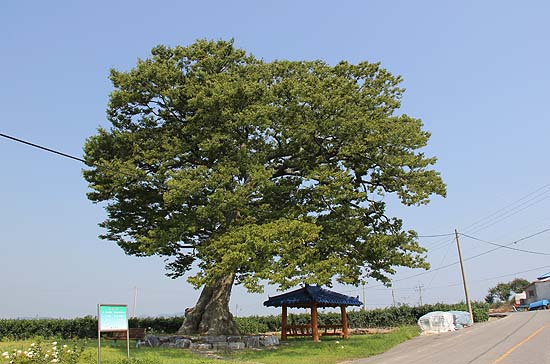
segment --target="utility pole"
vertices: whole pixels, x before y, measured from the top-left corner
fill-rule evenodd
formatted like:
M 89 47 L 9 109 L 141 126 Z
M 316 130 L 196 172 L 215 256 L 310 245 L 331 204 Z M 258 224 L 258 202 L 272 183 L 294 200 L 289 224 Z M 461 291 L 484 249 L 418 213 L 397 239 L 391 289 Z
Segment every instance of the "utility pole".
M 417 288 L 418 293 L 419 291 L 419 303 L 421 307 L 423 304 L 422 290 L 424 287 L 419 281 Z
M 395 307 L 396 306 L 395 295 L 394 289 L 392 285 L 392 299 L 393 307 Z
M 461 269 L 462 276 L 464 288 L 465 296 L 468 309 L 472 321 L 473 323 L 474 319 L 471 304 L 467 287 L 466 278 L 463 264 L 463 260 L 459 241 L 459 237 L 457 229 L 455 229 L 455 234 L 458 252 Z

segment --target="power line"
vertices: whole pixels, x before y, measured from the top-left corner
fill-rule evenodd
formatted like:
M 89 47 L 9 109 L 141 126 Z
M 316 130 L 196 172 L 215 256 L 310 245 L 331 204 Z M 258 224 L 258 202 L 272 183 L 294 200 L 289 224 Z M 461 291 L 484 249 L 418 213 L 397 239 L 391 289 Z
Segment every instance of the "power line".
M 519 274 L 527 273 L 547 268 L 550 268 L 550 265 L 542 266 L 526 270 L 509 273 L 502 275 L 486 278 L 474 280 L 471 280 L 472 283 L 479 282 L 488 281 L 492 280 L 506 277 L 515 276 Z M 394 287 L 376 288 L 380 286 L 370 286 L 372 287 L 367 286 L 368 290 L 382 291 L 386 291 L 392 289 L 399 291 L 414 291 L 417 289 L 416 287 L 412 288 L 398 288 Z M 454 284 L 443 285 L 431 287 L 426 287 L 425 290 L 433 290 L 435 289 L 453 287 L 462 285 L 462 283 L 452 283 Z M 349 290 L 341 293 L 346 293 L 358 291 L 358 289 L 353 289 L 355 290 Z
M 475 258 L 482 256 L 495 251 L 516 243 L 530 238 L 538 235 L 550 230 L 550 229 L 545 229 L 545 230 L 538 232 L 522 238 L 506 245 L 504 246 L 499 246 L 495 248 L 488 251 L 486 251 L 476 255 L 468 257 L 469 258 L 464 259 L 464 261 L 468 261 Z
M 447 247 L 449 243 L 450 243 L 454 240 L 441 239 L 436 242 L 431 247 L 427 246 L 426 245 L 426 249 L 430 252 L 433 252 L 440 249 Z M 454 233 L 449 233 L 445 234 L 425 235 L 420 235 L 417 237 L 421 238 L 425 238 L 446 237 L 450 237 L 454 235 Z
M 468 261 L 490 253 L 503 248 L 510 245 L 520 242 L 541 234 L 545 232 L 550 231 L 550 228 L 549 228 L 524 237 L 504 246 L 498 246 L 495 248 L 472 256 L 465 258 L 464 261 Z M 392 280 L 392 282 L 396 282 L 405 280 L 432 273 L 455 265 L 459 263 L 459 261 L 455 261 L 455 262 L 442 266 L 427 271 L 412 275 L 399 279 Z M 375 288 L 385 286 L 383 283 L 379 285 L 374 285 L 369 288 Z
M 136 178 L 136 175 L 125 172 L 120 169 L 104 165 L 99 165 L 95 164 L 89 165 L 84 159 L 65 153 L 49 148 L 21 139 L 1 133 L 0 132 L 0 136 L 23 144 L 36 148 L 52 153 L 71 159 L 84 163 L 88 166 L 93 167 L 100 169 L 102 168 L 108 170 L 116 172 L 129 177 Z
M 448 248 L 448 246 L 453 244 L 455 242 L 451 239 L 444 242 L 435 247 L 431 248 L 426 248 L 430 254 L 431 253 L 446 248 Z
M 549 192 L 550 192 L 550 184 L 546 184 L 541 187 L 508 204 L 502 208 L 486 216 L 467 226 L 461 230 L 465 231 L 475 229 L 481 229 L 487 227 L 482 225 L 489 223 L 488 221 L 482 222 L 485 220 L 491 220 L 502 216 L 509 212 L 503 212 L 506 210 L 529 197 L 536 194 L 537 195 L 518 205 L 518 207 L 523 205 L 527 202 L 531 201 L 535 198 L 539 197 Z M 543 192 L 537 193 L 543 190 Z M 479 224 L 481 226 L 475 226 Z
M 483 224 L 475 227 L 476 228 L 471 227 L 464 230 L 474 233 L 484 230 L 525 210 L 550 198 L 550 196 L 543 197 L 546 193 L 550 192 L 550 190 L 547 190 L 542 193 L 532 197 L 518 205 L 514 207 L 514 210 L 506 211 L 496 216 Z M 430 250 L 433 251 L 440 249 L 446 245 L 446 244 L 452 240 L 441 240 L 438 242 L 436 242 Z
M 444 234 L 426 235 L 418 235 L 418 238 L 430 238 L 441 237 L 452 236 L 455 234 L 453 233 L 447 233 L 449 234 Z
M 550 231 L 550 228 L 549 228 L 533 234 L 523 238 L 521 238 L 515 241 L 514 243 L 518 243 L 519 242 L 530 238 L 541 234 L 545 232 Z
M 535 204 L 539 203 L 549 197 L 548 196 L 541 200 L 535 200 L 550 192 L 550 184 L 546 184 L 495 211 L 477 220 L 460 230 L 467 232 L 475 233 L 485 229 L 526 209 Z M 434 251 L 445 247 L 450 240 L 446 239 L 441 239 L 435 242 L 429 250 Z M 536 201 L 526 206 L 524 205 L 534 200 Z M 516 208 L 525 206 L 519 210 Z M 530 198 L 526 201 L 523 201 L 528 198 Z M 521 203 L 517 205 L 520 201 Z
M 0 136 L 23 144 L 27 145 L 52 153 L 71 159 L 76 160 L 85 164 L 87 164 L 85 160 L 65 153 L 49 148 L 30 142 L 1 133 L 0 132 Z
M 519 241 L 541 234 L 545 232 L 550 231 L 550 229 L 546 229 L 542 231 L 541 231 L 530 236 L 514 242 L 504 245 L 488 241 L 471 236 L 466 234 L 460 233 L 462 236 L 475 240 L 485 243 L 493 245 L 498 247 L 505 248 L 511 250 L 517 251 L 534 254 L 541 255 L 550 256 L 550 253 L 534 251 L 517 248 L 511 247 L 509 246 L 515 244 Z
M 513 210 L 500 215 L 499 216 L 500 218 L 481 226 L 470 232 L 475 233 L 485 229 L 494 225 L 529 208 L 530 207 L 539 203 L 549 198 L 550 196 L 546 196 L 543 198 L 541 198 L 547 191 L 542 194 L 536 196 L 516 206 L 516 210 Z M 519 209 L 519 207 L 523 207 Z M 525 206 L 523 205 L 528 204 Z
M 547 268 L 550 268 L 550 265 L 542 266 L 526 270 L 509 273 L 503 275 L 495 276 L 487 278 L 472 280 L 469 282 L 474 283 L 486 281 L 490 281 L 496 279 L 513 276 L 520 274 L 536 271 Z M 417 289 L 416 287 L 410 288 L 411 287 L 405 288 L 388 287 L 384 288 L 374 288 L 370 287 L 369 290 L 384 291 L 388 290 L 393 289 L 397 291 L 414 291 Z M 424 290 L 431 290 L 450 287 L 461 286 L 463 282 L 444 285 L 429 287 L 424 288 Z M 351 290 L 346 292 L 352 292 Z
M 449 252 L 450 252 L 452 245 L 452 241 L 450 241 L 447 246 L 447 248 L 443 257 L 439 265 L 442 265 L 447 257 Z M 427 286 L 427 289 L 429 289 L 435 278 L 435 274 L 431 279 Z
M 488 281 L 501 278 L 513 276 L 517 276 L 516 275 L 530 272 L 543 269 L 544 268 L 550 268 L 549 264 L 541 267 L 534 268 L 527 270 L 511 273 L 503 275 L 495 276 L 488 278 L 473 280 L 470 282 L 479 282 Z M 440 286 L 433 287 L 430 289 L 444 288 L 463 285 L 461 284 L 463 283 L 455 283 L 455 284 Z

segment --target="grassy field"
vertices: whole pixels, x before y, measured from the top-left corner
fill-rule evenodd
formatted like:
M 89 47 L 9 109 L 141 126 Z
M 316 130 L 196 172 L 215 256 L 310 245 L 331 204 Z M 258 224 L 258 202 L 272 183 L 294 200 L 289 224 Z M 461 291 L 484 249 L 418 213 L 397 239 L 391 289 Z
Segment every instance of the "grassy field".
M 292 339 L 277 348 L 268 350 L 256 350 L 228 353 L 222 353 L 215 357 L 200 356 L 184 349 L 150 348 L 131 349 L 132 364 L 211 364 L 218 363 L 235 364 L 239 363 L 262 364 L 330 364 L 350 359 L 370 356 L 383 352 L 400 343 L 418 335 L 418 328 L 412 326 L 397 329 L 389 333 L 351 336 L 349 340 L 344 340 L 334 337 L 324 337 L 320 343 L 314 343 L 306 339 Z M 102 364 L 125 364 L 126 348 L 119 344 L 118 348 L 112 348 L 107 340 L 102 346 Z M 78 364 L 90 364 L 97 363 L 97 340 L 87 340 L 86 348 L 80 359 Z M 16 349 L 26 350 L 33 341 L 0 341 L 0 352 L 9 351 Z M 45 344 L 54 340 L 47 340 Z M 65 343 L 58 340 L 61 345 Z

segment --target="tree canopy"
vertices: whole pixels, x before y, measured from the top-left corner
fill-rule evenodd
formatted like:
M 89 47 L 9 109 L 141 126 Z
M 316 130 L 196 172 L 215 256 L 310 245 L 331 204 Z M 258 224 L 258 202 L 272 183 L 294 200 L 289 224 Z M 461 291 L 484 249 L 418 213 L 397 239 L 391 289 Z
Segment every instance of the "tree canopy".
M 485 298 L 485 302 L 492 303 L 498 300 L 503 302 L 507 302 L 511 294 L 516 293 L 521 293 L 530 282 L 525 279 L 521 278 L 516 278 L 511 281 L 506 283 L 499 283 L 494 287 L 490 288 L 486 297 Z
M 172 277 L 182 276 L 193 267 L 199 268 L 188 280 L 198 287 L 231 274 L 251 291 L 261 291 L 262 280 L 279 285 L 283 289 L 302 283 L 330 285 L 333 280 L 356 285 L 367 276 L 386 282 L 397 266 L 428 268 L 415 231 L 404 231 L 401 219 L 386 214 L 385 194 L 394 194 L 406 205 L 426 204 L 433 194 L 445 196 L 445 186 L 438 172 L 431 168 L 437 160 L 422 153 L 430 136 L 419 119 L 397 114 L 404 89 L 400 88 L 401 77 L 393 75 L 376 63 L 351 64 L 344 61 L 332 66 L 322 61 L 263 61 L 234 46 L 233 42 L 200 40 L 187 47 L 155 46 L 149 59 L 141 60 L 129 71 L 111 70 L 110 78 L 114 86 L 108 107 L 109 129 L 101 128 L 85 143 L 85 159 L 89 168 L 83 173 L 92 191 L 88 193 L 89 200 L 106 203 L 107 219 L 100 224 L 107 231 L 101 237 L 115 242 L 128 254 L 139 256 L 161 255 L 167 259 L 168 274 Z

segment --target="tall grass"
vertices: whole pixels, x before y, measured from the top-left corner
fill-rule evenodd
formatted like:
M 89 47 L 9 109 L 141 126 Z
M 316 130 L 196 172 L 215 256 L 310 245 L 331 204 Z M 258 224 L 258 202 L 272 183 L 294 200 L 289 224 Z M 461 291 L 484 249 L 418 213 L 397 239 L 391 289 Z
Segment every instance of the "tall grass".
M 273 349 L 229 352 L 216 354 L 222 356 L 225 364 L 251 363 L 276 364 L 333 364 L 345 360 L 375 355 L 383 352 L 398 344 L 418 335 L 419 331 L 417 327 L 411 326 L 405 326 L 388 333 L 380 334 L 351 336 L 349 340 L 342 340 L 336 337 L 323 337 L 319 343 L 313 343 L 310 338 L 292 339 Z M 131 361 L 126 360 L 126 349 L 124 345 L 120 345 L 116 348 L 112 347 L 110 342 L 104 342 L 102 346 L 101 364 L 220 364 L 219 357 L 209 357 L 193 353 L 189 350 L 183 349 L 159 348 L 149 348 L 131 349 Z M 79 360 L 79 364 L 97 364 L 97 340 L 88 340 L 84 351 Z M 32 340 L 6 341 L 0 342 L 0 352 L 27 347 L 31 344 Z

